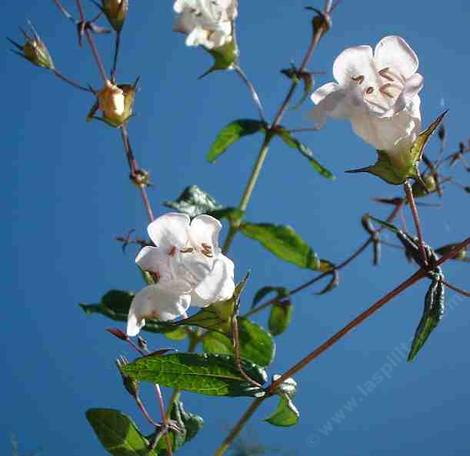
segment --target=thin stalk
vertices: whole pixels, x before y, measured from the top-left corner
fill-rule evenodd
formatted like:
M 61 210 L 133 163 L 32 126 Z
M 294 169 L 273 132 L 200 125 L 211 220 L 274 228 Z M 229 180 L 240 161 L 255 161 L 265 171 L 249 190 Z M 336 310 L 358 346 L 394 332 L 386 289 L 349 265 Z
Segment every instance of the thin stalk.
M 114 83 L 117 69 L 117 64 L 118 64 L 120 48 L 121 38 L 121 33 L 119 30 L 117 33 L 116 31 L 115 42 L 114 53 L 112 69 L 111 70 L 111 79 Z
M 97 48 L 93 36 L 86 27 L 83 32 L 86 38 L 98 68 L 101 78 L 105 84 L 108 80 L 105 68 Z M 80 20 L 81 24 L 85 24 L 85 17 L 83 8 L 81 0 L 76 0 L 77 7 L 79 12 Z
M 263 108 L 262 103 L 258 94 L 255 87 L 251 81 L 247 76 L 239 65 L 235 65 L 234 69 L 236 73 L 247 87 L 250 93 L 259 115 L 260 119 L 265 122 L 266 121 Z
M 428 261 L 425 247 L 424 240 L 421 223 L 418 211 L 414 197 L 411 185 L 407 179 L 404 185 L 405 191 L 415 225 L 419 243 L 419 247 L 420 255 L 424 265 L 428 265 Z
M 88 92 L 93 94 L 94 93 L 92 89 L 83 86 L 74 80 L 66 76 L 56 69 L 53 69 L 52 71 L 54 75 L 63 81 L 75 88 L 82 91 Z
M 147 192 L 146 186 L 143 184 L 137 184 L 139 168 L 137 161 L 135 158 L 132 147 L 130 141 L 126 123 L 120 127 L 121 136 L 123 143 L 130 172 L 131 178 L 136 184 L 138 187 L 148 218 L 150 222 L 154 220 L 154 216 L 152 208 Z
M 269 397 L 275 391 L 278 386 L 288 378 L 295 375 L 323 353 L 333 346 L 353 329 L 358 326 L 381 308 L 387 303 L 420 280 L 427 276 L 427 272 L 423 267 L 368 308 L 327 340 L 295 364 L 283 374 L 267 388 L 266 395 L 253 401 L 216 452 L 214 456 L 222 456 L 237 437 L 245 425 L 263 401 Z M 470 245 L 470 237 L 460 243 L 437 261 L 436 266 L 439 266 L 456 255 L 460 251 Z
M 249 420 L 262 403 L 265 397 L 261 397 L 254 400 L 230 432 L 221 445 L 214 454 L 214 456 L 223 456 L 227 450 L 228 450 L 243 428 L 244 426 Z

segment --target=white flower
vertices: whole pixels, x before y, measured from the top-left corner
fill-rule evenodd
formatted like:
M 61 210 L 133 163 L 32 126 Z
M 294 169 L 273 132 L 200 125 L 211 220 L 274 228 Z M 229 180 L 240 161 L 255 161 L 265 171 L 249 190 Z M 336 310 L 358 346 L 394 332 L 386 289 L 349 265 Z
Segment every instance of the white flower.
M 103 113 L 106 118 L 114 119 L 123 115 L 125 110 L 125 95 L 123 90 L 108 80 L 105 85 L 103 89 L 99 92 L 98 96 L 99 108 Z
M 174 28 L 175 31 L 187 34 L 186 43 L 187 46 L 196 46 L 201 45 L 209 49 L 215 49 L 223 46 L 233 40 L 233 22 L 237 15 L 237 0 L 176 0 L 174 4 L 174 10 L 178 15 Z
M 168 213 L 158 218 L 148 226 L 148 234 L 156 247 L 145 246 L 137 256 L 135 261 L 141 268 L 154 274 L 158 282 L 145 288 L 134 296 L 128 316 L 127 332 L 128 336 L 135 336 L 145 324 L 145 318 L 153 318 L 163 321 L 172 320 L 184 315 L 189 306 L 205 307 L 215 302 L 231 298 L 235 289 L 234 278 L 234 263 L 221 253 L 218 243 L 218 238 L 221 227 L 219 220 L 207 215 L 200 215 L 191 221 L 187 215 L 178 213 Z
M 368 45 L 346 48 L 336 59 L 333 66 L 333 75 L 337 82 L 330 82 L 317 89 L 312 96 L 312 101 L 317 105 L 312 114 L 319 127 L 323 126 L 327 117 L 350 120 L 355 133 L 378 150 L 386 152 L 392 157 L 397 157 L 408 151 L 420 132 L 421 126 L 420 99 L 418 95 L 423 85 L 423 78 L 417 71 L 419 63 L 417 56 L 403 38 L 396 36 L 387 36 L 378 43 L 374 50 Z

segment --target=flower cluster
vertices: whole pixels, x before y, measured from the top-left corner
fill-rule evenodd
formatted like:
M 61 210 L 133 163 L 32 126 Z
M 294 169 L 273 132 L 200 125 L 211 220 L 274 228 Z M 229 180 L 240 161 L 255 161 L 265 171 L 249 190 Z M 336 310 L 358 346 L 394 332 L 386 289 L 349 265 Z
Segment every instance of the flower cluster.
M 378 150 L 386 153 L 394 160 L 403 161 L 421 130 L 421 118 L 419 93 L 423 86 L 423 77 L 417 73 L 419 62 L 416 54 L 402 37 L 394 36 L 387 36 L 378 43 L 374 50 L 368 45 L 346 48 L 336 59 L 333 66 L 333 75 L 337 82 L 330 82 L 317 89 L 311 97 L 316 106 L 312 114 L 318 126 L 322 127 L 328 117 L 350 120 L 355 133 Z
M 136 257 L 136 262 L 143 270 L 151 272 L 157 280 L 156 284 L 148 286 L 136 294 L 131 305 L 128 318 L 127 332 L 128 336 L 135 336 L 145 324 L 145 318 L 153 318 L 163 321 L 172 320 L 184 315 L 190 306 L 205 307 L 215 302 L 231 298 L 235 289 L 234 278 L 234 263 L 220 252 L 218 240 L 221 224 L 217 219 L 207 215 L 200 215 L 191 221 L 188 215 L 177 213 L 168 213 L 158 218 L 148 226 L 148 234 L 156 247 L 145 246 Z
M 178 16 L 174 28 L 175 31 L 181 32 L 187 35 L 186 42 L 187 46 L 197 46 L 201 45 L 210 50 L 222 47 L 228 43 L 232 42 L 234 33 L 233 22 L 237 15 L 237 0 L 176 0 L 174 4 L 174 9 Z

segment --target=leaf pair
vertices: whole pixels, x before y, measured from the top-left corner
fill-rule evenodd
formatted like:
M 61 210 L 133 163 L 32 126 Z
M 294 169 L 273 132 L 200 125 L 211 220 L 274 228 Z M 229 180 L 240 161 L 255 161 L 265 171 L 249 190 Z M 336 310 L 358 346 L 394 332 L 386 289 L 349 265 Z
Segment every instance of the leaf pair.
M 207 156 L 207 160 L 212 163 L 232 145 L 242 138 L 260 132 L 270 135 L 278 136 L 290 147 L 297 150 L 301 155 L 307 159 L 312 166 L 318 173 L 327 178 L 333 180 L 335 176 L 319 162 L 314 156 L 313 152 L 304 144 L 294 137 L 289 131 L 284 128 L 279 126 L 270 131 L 267 123 L 259 120 L 250 119 L 239 119 L 232 122 L 222 129 L 213 143 Z

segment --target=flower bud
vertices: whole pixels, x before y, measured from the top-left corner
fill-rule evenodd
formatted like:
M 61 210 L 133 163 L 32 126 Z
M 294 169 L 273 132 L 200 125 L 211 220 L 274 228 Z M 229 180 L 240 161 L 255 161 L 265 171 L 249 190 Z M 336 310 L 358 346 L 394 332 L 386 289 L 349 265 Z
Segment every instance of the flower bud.
M 37 66 L 48 69 L 54 70 L 54 64 L 50 54 L 46 46 L 37 33 L 31 23 L 30 25 L 30 34 L 23 30 L 21 30 L 26 41 L 23 45 L 21 45 L 10 39 L 9 40 L 15 47 L 14 52 Z
M 426 175 L 420 180 L 415 182 L 412 186 L 413 195 L 417 198 L 423 197 L 429 194 L 434 193 L 437 189 L 437 184 L 435 179 L 433 175 Z
M 130 377 L 123 372 L 123 367 L 125 367 L 128 363 L 127 359 L 121 356 L 120 358 L 116 359 L 116 365 L 122 378 L 123 384 L 127 392 L 133 397 L 137 397 L 139 390 L 139 383 L 135 380 Z
M 109 22 L 115 31 L 120 32 L 124 24 L 128 11 L 128 0 L 101 0 L 101 8 L 103 12 L 106 16 Z
M 97 100 L 91 109 L 87 117 L 88 120 L 95 118 L 95 114 L 99 109 L 102 113 L 102 118 L 98 118 L 109 125 L 117 128 L 124 124 L 132 115 L 136 89 L 136 85 L 123 84 L 117 85 L 108 80 L 102 90 L 97 93 Z

